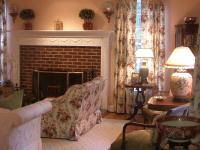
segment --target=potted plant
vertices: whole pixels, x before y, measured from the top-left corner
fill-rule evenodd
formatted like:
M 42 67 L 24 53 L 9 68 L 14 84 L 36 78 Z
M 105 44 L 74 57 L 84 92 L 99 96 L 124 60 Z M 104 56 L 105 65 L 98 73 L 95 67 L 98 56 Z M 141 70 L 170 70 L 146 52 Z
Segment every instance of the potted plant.
M 92 21 L 95 15 L 95 12 L 91 9 L 84 8 L 86 9 L 82 9 L 79 13 L 79 17 L 84 20 L 83 29 L 86 30 L 92 30 L 93 29 L 93 25 Z
M 35 17 L 35 14 L 33 10 L 31 9 L 25 9 L 21 10 L 21 11 L 19 15 L 21 19 L 25 21 L 24 24 L 25 31 L 26 30 L 32 30 L 32 21 Z

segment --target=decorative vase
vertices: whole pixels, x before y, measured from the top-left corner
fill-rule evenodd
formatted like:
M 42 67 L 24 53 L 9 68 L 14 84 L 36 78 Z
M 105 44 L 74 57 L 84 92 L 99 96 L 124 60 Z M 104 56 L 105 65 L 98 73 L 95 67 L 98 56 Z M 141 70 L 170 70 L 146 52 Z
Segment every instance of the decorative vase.
M 170 85 L 172 94 L 174 96 L 174 100 L 179 101 L 189 101 L 191 99 L 192 93 L 192 78 L 191 74 L 190 74 L 186 72 L 176 72 L 171 75 Z
M 84 20 L 83 29 L 86 30 L 93 30 L 93 24 L 91 20 Z
M 24 24 L 24 29 L 27 30 L 32 30 L 32 22 L 30 21 L 26 21 Z

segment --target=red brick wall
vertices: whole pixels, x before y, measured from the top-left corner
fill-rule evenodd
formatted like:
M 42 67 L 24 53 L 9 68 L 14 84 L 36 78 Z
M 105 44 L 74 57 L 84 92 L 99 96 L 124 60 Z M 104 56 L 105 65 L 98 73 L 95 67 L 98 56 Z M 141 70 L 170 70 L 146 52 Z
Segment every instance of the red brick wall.
M 32 98 L 32 76 L 33 70 L 43 70 L 62 71 L 66 71 L 75 72 L 77 71 L 86 72 L 92 69 L 92 68 L 96 70 L 97 71 L 97 75 L 100 75 L 101 63 L 101 48 L 99 47 L 74 46 L 24 46 L 20 46 L 20 86 L 25 90 L 25 94 L 28 99 Z

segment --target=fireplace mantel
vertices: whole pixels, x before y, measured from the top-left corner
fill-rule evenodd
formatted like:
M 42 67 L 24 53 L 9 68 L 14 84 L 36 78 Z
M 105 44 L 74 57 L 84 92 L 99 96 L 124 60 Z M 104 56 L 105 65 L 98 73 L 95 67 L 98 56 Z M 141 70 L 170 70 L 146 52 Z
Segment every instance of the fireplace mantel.
M 104 92 L 104 97 L 102 107 L 107 110 L 107 102 L 109 90 L 110 88 L 108 87 L 110 79 L 110 66 L 111 54 L 112 44 L 114 33 L 113 31 L 92 30 L 88 31 L 66 31 L 34 30 L 19 30 L 11 33 L 11 38 L 9 50 L 12 54 L 9 59 L 12 60 L 12 70 L 11 77 L 10 77 L 14 84 L 20 84 L 20 63 L 19 65 L 20 59 L 19 54 L 20 46 L 23 45 L 28 45 L 49 46 L 100 46 L 101 48 L 101 74 L 106 80 L 106 86 Z

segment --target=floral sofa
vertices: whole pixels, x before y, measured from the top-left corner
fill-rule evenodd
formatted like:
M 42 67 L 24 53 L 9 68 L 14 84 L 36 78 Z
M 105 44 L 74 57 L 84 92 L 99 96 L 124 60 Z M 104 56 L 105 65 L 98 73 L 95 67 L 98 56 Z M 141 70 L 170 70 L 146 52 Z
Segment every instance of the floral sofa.
M 69 88 L 64 95 L 56 98 L 52 98 L 51 100 L 53 107 L 52 112 L 43 115 L 42 122 L 42 137 L 55 138 L 62 138 L 72 140 L 78 140 L 79 137 L 90 129 L 96 124 L 101 122 L 101 116 L 100 107 L 102 99 L 102 92 L 104 88 L 105 84 L 105 80 L 101 77 L 96 77 L 91 81 L 81 84 L 74 85 Z
M 42 150 L 41 131 L 41 116 L 52 109 L 52 104 L 48 101 L 44 100 L 39 102 L 16 109 L 12 110 L 11 110 L 3 108 L 0 108 L 0 150 Z

